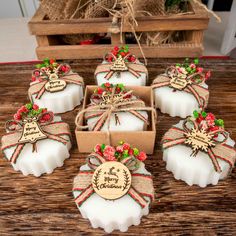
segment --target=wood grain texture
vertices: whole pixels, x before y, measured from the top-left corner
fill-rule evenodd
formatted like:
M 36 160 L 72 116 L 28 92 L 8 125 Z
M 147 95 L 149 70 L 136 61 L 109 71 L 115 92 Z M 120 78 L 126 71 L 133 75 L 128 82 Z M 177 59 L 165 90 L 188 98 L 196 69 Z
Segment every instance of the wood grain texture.
M 14 171 L 9 162 L 0 157 L 0 235 L 53 235 L 57 234 L 64 235 L 103 235 L 104 231 L 100 229 L 92 229 L 88 221 L 82 218 L 74 203 L 71 190 L 73 178 L 77 175 L 79 168 L 84 162 L 86 156 L 78 152 L 75 142 L 74 129 L 74 119 L 78 108 L 61 116 L 70 125 L 74 140 L 74 144 L 71 153 L 71 157 L 65 161 L 64 166 L 55 170 L 51 175 L 44 175 L 39 178 L 29 176 L 25 177 L 20 173 Z M 146 161 L 146 167 L 154 176 L 154 185 L 156 193 L 156 199 L 147 217 L 143 217 L 141 225 L 129 227 L 128 235 L 158 235 L 162 234 L 171 235 L 214 235 L 218 234 L 231 235 L 236 235 L 236 169 L 229 178 L 215 186 L 210 186 L 203 189 L 196 186 L 190 187 L 183 182 L 175 180 L 170 172 L 165 169 L 165 164 L 162 160 L 162 153 L 160 149 L 160 141 L 163 134 L 174 124 L 178 122 L 179 118 L 172 118 L 159 112 L 157 127 L 156 152 Z M 232 139 L 236 139 L 236 60 L 217 60 L 201 60 L 204 67 L 213 70 L 212 79 L 209 80 L 210 96 L 208 111 L 214 112 L 218 116 L 225 120 L 226 128 L 232 132 Z M 4 125 L 6 120 L 10 119 L 18 107 L 27 102 L 27 92 L 33 64 L 0 65 L 0 135 L 5 134 Z M 100 60 L 79 60 L 69 62 L 74 70 L 84 77 L 86 84 L 94 84 L 94 71 Z M 149 80 L 149 85 L 156 75 L 164 71 L 165 67 L 181 60 L 167 59 L 152 59 L 148 60 Z M 115 231 L 113 235 L 119 235 L 119 231 Z
M 41 7 L 39 8 L 28 24 L 30 33 L 36 36 L 38 44 L 36 52 L 39 59 L 43 59 L 47 57 L 58 59 L 87 59 L 100 58 L 115 44 L 120 44 L 120 34 L 111 33 L 111 44 L 87 45 L 68 45 L 62 42 L 57 35 L 78 34 L 105 33 L 110 32 L 112 24 L 112 17 L 105 17 L 81 19 L 48 20 Z M 135 31 L 139 32 L 182 31 L 184 32 L 183 40 L 180 42 L 175 42 L 151 46 L 147 46 L 143 42 L 142 49 L 148 58 L 198 57 L 202 55 L 203 49 L 203 32 L 207 29 L 209 21 L 209 15 L 204 9 L 194 2 L 189 2 L 190 11 L 188 14 L 176 15 L 177 14 L 167 15 L 147 16 L 135 17 L 138 23 L 135 27 Z M 122 28 L 123 36 L 125 32 L 134 32 L 129 22 L 124 21 L 122 26 L 120 20 L 117 23 L 117 27 Z M 137 56 L 142 56 L 138 44 L 128 45 L 133 48 L 132 52 Z

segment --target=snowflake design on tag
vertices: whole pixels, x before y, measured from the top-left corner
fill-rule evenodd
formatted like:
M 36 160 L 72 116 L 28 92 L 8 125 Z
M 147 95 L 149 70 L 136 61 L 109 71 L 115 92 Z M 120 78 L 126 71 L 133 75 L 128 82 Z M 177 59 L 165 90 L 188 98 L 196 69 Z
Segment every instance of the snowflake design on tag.
M 213 139 L 214 135 L 207 132 L 203 129 L 198 130 L 200 129 L 193 128 L 190 132 L 185 134 L 186 136 L 186 138 L 185 143 L 191 146 L 191 147 L 193 151 L 192 155 L 195 156 L 196 156 L 199 151 L 201 151 L 208 152 L 209 148 L 214 147 L 215 145 L 215 143 Z

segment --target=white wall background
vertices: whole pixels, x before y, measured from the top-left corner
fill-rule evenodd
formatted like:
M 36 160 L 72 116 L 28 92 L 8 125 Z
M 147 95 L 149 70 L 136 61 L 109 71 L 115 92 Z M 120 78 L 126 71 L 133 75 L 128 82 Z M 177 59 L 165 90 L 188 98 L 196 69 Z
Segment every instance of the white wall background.
M 32 17 L 35 12 L 39 4 L 39 1 L 37 0 L 0 0 L 0 19 L 7 18 L 11 18 L 28 17 Z

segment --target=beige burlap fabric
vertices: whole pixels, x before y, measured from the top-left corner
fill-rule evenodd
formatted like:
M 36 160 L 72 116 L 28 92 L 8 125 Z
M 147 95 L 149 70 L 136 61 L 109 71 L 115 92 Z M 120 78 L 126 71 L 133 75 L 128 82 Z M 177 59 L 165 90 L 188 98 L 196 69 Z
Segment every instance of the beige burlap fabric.
M 136 13 L 136 16 L 140 16 L 153 15 L 153 16 L 158 15 L 165 15 L 165 0 L 135 0 L 133 4 L 135 13 Z

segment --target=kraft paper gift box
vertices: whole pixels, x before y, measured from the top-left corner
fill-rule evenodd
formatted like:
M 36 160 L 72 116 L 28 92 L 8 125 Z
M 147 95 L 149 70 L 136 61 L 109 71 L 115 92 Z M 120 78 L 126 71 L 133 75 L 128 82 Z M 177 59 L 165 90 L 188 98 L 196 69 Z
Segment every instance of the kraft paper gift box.
M 124 140 L 134 146 L 137 146 L 137 148 L 141 149 L 148 154 L 152 154 L 154 150 L 155 141 L 156 133 L 156 114 L 154 108 L 152 88 L 151 87 L 133 86 L 126 86 L 125 88 L 128 90 L 132 90 L 134 95 L 145 102 L 146 107 L 150 107 L 152 110 L 148 112 L 149 124 L 146 130 L 142 131 L 93 131 L 83 130 L 80 128 L 76 127 L 75 132 L 79 152 L 85 153 L 89 153 L 97 143 L 103 143 L 113 145 L 117 144 L 120 140 Z M 85 109 L 90 102 L 90 98 L 94 91 L 99 86 L 86 86 L 85 97 L 83 104 L 83 109 Z M 77 121 L 80 126 L 86 125 L 83 115 Z

